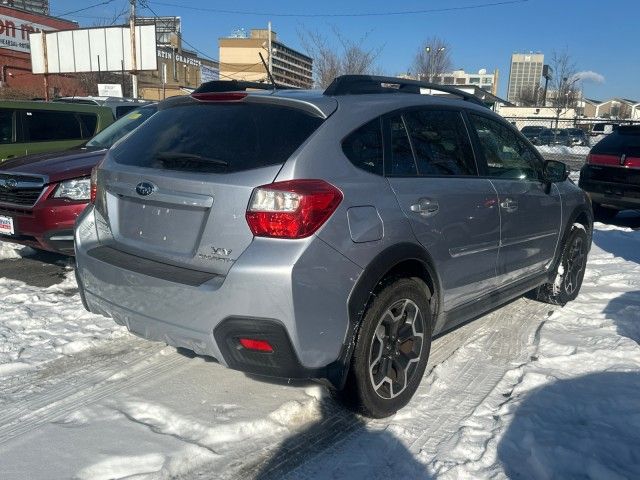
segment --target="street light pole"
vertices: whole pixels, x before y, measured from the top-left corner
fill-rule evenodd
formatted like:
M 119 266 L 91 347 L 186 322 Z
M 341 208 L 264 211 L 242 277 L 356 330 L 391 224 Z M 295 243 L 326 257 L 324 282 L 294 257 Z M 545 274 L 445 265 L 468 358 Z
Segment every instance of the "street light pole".
M 132 65 L 131 71 L 132 79 L 132 98 L 138 98 L 138 89 L 137 66 L 136 38 L 135 29 L 136 7 L 136 0 L 130 0 L 130 36 L 131 47 Z

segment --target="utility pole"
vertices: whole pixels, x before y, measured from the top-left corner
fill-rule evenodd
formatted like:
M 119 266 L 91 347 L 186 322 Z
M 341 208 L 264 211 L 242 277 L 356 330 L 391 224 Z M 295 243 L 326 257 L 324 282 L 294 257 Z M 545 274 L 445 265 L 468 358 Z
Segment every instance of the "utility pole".
M 135 27 L 136 9 L 136 0 L 130 0 L 130 31 L 131 54 L 132 60 L 131 70 L 132 82 L 132 98 L 138 98 L 138 89 L 137 66 L 137 56 Z
M 273 72 L 272 53 L 272 25 L 270 20 L 268 23 L 268 67 L 269 73 L 271 76 Z

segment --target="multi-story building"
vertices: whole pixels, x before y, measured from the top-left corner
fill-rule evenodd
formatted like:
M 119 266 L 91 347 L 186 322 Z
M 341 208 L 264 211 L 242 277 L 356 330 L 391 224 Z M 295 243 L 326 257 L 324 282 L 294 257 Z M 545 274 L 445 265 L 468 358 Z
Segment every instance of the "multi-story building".
M 498 72 L 497 68 L 493 73 L 487 73 L 487 69 L 481 69 L 476 73 L 466 73 L 464 70 L 460 69 L 452 72 L 444 73 L 435 77 L 435 83 L 459 86 L 466 85 L 476 86 L 494 95 L 497 95 L 498 79 Z
M 219 69 L 217 61 L 201 57 L 197 53 L 182 48 L 181 27 L 181 17 L 168 16 L 166 17 L 138 17 L 135 22 L 139 25 L 154 24 L 156 28 L 157 61 L 158 69 L 154 71 L 140 72 L 138 76 L 140 97 L 151 100 L 159 100 L 173 96 L 187 94 L 205 81 L 219 79 Z
M 44 15 L 50 15 L 49 6 L 49 0 L 2 0 L 0 3 L 8 7 L 33 12 Z
M 530 96 L 531 92 L 535 92 L 539 86 L 543 71 L 544 57 L 543 53 L 512 53 L 507 96 L 508 101 L 516 103 L 524 96 Z
M 268 29 L 252 29 L 249 37 L 238 36 L 219 38 L 220 75 L 225 78 L 252 81 L 268 81 L 267 71 L 261 61 L 259 54 L 263 55 L 265 62 L 269 63 L 269 52 L 271 52 L 272 75 L 277 83 L 285 86 L 307 88 L 311 88 L 313 84 L 312 71 L 312 59 L 278 41 L 276 33 L 272 31 L 270 36 Z M 269 47 L 269 37 L 272 41 Z

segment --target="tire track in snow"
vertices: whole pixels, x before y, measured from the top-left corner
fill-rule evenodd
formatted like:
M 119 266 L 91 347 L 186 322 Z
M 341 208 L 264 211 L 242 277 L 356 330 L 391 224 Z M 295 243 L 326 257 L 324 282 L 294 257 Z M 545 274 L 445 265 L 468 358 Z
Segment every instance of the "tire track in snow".
M 416 394 L 417 401 L 413 401 L 395 417 L 387 420 L 369 420 L 351 415 L 335 422 L 341 413 L 330 414 L 323 422 L 328 428 L 315 428 L 316 435 L 303 435 L 298 449 L 276 452 L 276 458 L 272 458 L 242 469 L 235 475 L 227 478 L 241 478 L 254 477 L 259 470 L 261 479 L 282 478 L 301 479 L 312 478 L 318 473 L 312 465 L 315 459 L 332 457 L 344 449 L 344 445 L 361 434 L 365 428 L 373 430 L 402 429 L 402 437 L 411 439 L 408 447 L 410 452 L 424 461 L 430 461 L 441 451 L 454 442 L 461 424 L 484 398 L 491 393 L 507 371 L 526 360 L 535 349 L 535 334 L 540 324 L 545 321 L 551 309 L 549 305 L 525 299 L 519 299 L 511 304 L 461 327 L 434 340 L 428 370 Z M 468 355 L 464 364 L 456 364 L 455 359 L 461 355 Z M 263 451 L 261 457 L 269 457 L 275 449 Z M 408 428 L 402 418 L 409 418 L 414 428 Z M 425 403 L 434 407 L 424 412 Z M 272 466 L 266 471 L 261 469 L 266 465 Z
M 50 380 L 41 393 L 10 405 L 0 416 L 0 444 L 25 434 L 43 425 L 59 419 L 78 409 L 97 402 L 105 398 L 172 371 L 184 364 L 188 363 L 190 359 L 149 341 L 145 344 L 131 337 L 128 341 L 100 357 L 97 362 L 91 362 L 71 371 L 66 371 Z M 121 352 L 128 345 L 130 349 L 123 360 Z M 123 363 L 128 365 L 123 369 Z

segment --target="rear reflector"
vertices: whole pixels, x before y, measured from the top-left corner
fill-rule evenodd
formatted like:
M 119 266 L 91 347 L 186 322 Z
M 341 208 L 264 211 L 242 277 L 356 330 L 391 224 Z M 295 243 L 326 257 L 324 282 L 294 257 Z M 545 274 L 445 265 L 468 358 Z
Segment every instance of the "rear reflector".
M 195 93 L 191 94 L 192 98 L 200 101 L 207 102 L 231 102 L 240 101 L 244 99 L 247 95 L 247 93 L 241 92 L 222 92 L 224 93 L 216 92 L 204 92 L 202 93 Z
M 249 350 L 257 351 L 270 353 L 273 352 L 273 348 L 270 343 L 264 340 L 260 340 L 247 338 L 240 338 L 239 342 L 242 347 Z
M 333 213 L 341 202 L 343 197 L 342 193 L 334 186 L 322 180 L 305 179 L 273 183 L 256 188 L 253 192 L 246 214 L 247 221 L 254 236 L 275 238 L 296 239 L 308 237 L 318 230 Z

